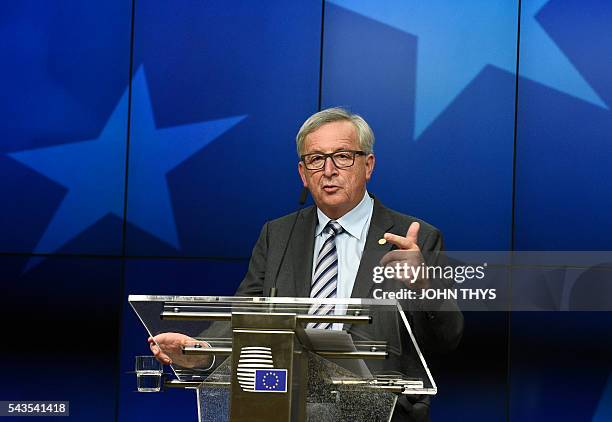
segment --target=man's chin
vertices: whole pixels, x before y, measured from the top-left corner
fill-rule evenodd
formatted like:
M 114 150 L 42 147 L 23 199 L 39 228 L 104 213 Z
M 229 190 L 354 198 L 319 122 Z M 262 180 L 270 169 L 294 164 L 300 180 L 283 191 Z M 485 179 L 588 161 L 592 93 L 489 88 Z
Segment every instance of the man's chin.
M 325 195 L 317 204 L 318 208 L 322 211 L 329 217 L 333 219 L 337 218 L 346 212 L 347 205 L 346 198 L 343 198 L 338 195 Z
M 321 202 L 322 202 L 329 206 L 341 206 L 346 204 L 347 200 L 345 196 L 341 195 L 339 190 L 332 192 L 322 192 L 320 196 Z

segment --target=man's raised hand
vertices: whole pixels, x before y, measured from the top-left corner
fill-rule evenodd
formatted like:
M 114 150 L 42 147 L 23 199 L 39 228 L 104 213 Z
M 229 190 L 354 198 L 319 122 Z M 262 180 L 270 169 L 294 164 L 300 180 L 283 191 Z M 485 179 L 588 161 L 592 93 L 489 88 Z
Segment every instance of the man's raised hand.
M 398 248 L 391 251 L 384 255 L 380 262 L 381 266 L 397 267 L 398 263 L 401 267 L 411 267 L 415 268 L 421 266 L 424 262 L 418 243 L 418 236 L 420 225 L 418 222 L 413 222 L 409 227 L 405 237 L 390 233 L 384 233 L 384 239 Z M 401 277 L 399 273 L 395 278 L 402 280 L 409 288 L 422 288 L 428 285 L 427 281 L 423 276 L 413 281 L 411 277 Z

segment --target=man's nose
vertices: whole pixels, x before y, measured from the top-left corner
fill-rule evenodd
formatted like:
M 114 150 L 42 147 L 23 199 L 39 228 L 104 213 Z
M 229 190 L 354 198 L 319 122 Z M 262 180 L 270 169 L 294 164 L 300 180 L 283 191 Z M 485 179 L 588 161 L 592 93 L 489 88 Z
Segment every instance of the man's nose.
M 337 168 L 334 163 L 331 157 L 327 157 L 325 161 L 324 170 L 324 175 L 328 177 L 332 176 L 338 172 Z

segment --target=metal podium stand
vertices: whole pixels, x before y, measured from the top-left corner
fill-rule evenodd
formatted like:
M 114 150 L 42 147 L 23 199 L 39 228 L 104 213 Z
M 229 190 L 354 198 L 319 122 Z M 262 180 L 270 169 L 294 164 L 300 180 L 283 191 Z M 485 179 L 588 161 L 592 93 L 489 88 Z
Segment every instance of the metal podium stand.
M 406 314 L 396 300 L 283 298 L 276 297 L 152 296 L 130 295 L 129 302 L 151 336 L 166 332 L 178 332 L 208 343 L 211 347 L 202 347 L 198 344 L 187 344 L 183 349 L 184 355 L 214 355 L 214 364 L 209 368 L 171 368 L 176 378 L 165 382 L 166 387 L 192 388 L 197 391 L 199 421 L 224 421 L 386 421 L 390 419 L 399 394 L 434 395 L 438 391 L 413 334 Z M 323 306 L 334 309 L 334 315 L 313 315 L 313 310 Z M 332 324 L 332 329 L 309 328 L 315 324 Z

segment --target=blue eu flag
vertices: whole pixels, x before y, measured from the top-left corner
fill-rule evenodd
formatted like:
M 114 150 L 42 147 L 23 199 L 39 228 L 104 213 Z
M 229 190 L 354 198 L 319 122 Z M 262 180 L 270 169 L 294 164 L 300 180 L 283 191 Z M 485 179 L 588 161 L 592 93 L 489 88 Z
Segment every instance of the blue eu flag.
M 255 392 L 287 392 L 287 369 L 257 369 L 255 372 Z

